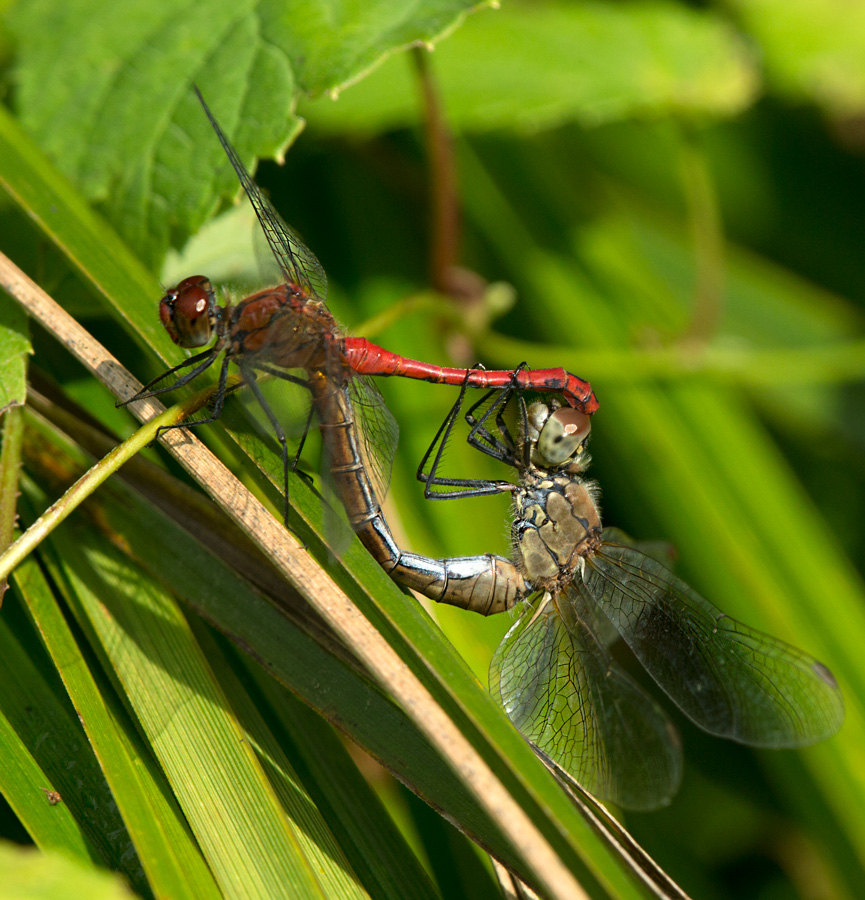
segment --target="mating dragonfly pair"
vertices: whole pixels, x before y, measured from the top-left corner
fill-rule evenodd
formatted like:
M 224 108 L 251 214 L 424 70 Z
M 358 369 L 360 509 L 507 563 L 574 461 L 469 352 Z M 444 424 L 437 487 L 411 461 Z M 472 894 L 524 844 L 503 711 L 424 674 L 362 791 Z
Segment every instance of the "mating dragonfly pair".
M 758 747 L 806 746 L 834 734 L 844 717 L 840 692 L 829 670 L 810 656 L 725 616 L 621 532 L 601 526 L 595 483 L 584 478 L 591 416 L 598 406 L 589 384 L 562 369 L 497 371 L 439 367 L 395 355 L 361 338 L 344 337 L 324 303 L 327 280 L 320 264 L 259 191 L 199 94 L 200 101 L 253 207 L 285 282 L 221 308 L 209 280 L 200 275 L 185 279 L 161 299 L 159 316 L 174 342 L 187 349 L 213 345 L 163 374 L 126 402 L 171 391 L 189 383 L 223 355 L 212 413 L 186 426 L 207 423 L 219 418 L 227 392 L 228 364 L 233 362 L 267 417 L 281 446 L 286 522 L 290 462 L 285 432 L 256 382 L 261 373 L 302 386 L 310 392 L 335 488 L 361 541 L 393 578 L 435 600 L 490 615 L 520 606 L 521 613 L 494 655 L 491 672 L 491 689 L 518 729 L 553 763 L 595 795 L 633 809 L 652 809 L 669 801 L 681 780 L 681 752 L 675 730 L 664 712 L 611 657 L 610 647 L 620 636 L 656 682 L 690 719 L 707 732 Z M 389 478 L 397 430 L 370 376 L 396 375 L 460 386 L 459 397 L 418 469 L 428 498 L 510 492 L 514 498 L 513 560 L 492 554 L 437 560 L 400 549 L 379 507 Z M 467 388 L 486 388 L 488 394 L 466 412 L 471 445 L 514 469 L 516 482 L 445 478 L 439 473 L 443 447 L 460 417 Z M 507 424 L 506 409 L 517 409 L 516 435 Z M 555 396 L 527 405 L 527 391 Z

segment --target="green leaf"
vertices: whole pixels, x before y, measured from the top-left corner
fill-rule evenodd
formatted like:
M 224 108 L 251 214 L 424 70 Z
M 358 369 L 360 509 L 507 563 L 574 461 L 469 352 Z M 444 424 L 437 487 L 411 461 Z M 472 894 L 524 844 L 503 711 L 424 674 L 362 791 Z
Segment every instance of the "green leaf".
M 811 101 L 833 116 L 847 118 L 859 117 L 865 107 L 865 10 L 858 4 L 849 4 L 841 0 L 763 0 L 743 2 L 737 0 L 733 6 L 743 26 L 759 44 L 768 80 L 773 89 L 793 99 Z
M 0 303 L 0 417 L 11 405 L 22 405 L 26 397 L 26 375 L 27 357 L 33 351 L 29 340 L 26 316 L 20 308 L 5 296 Z
M 26 396 L 26 379 L 28 356 L 32 351 L 26 317 L 19 307 L 4 297 L 0 305 L 0 548 L 4 549 L 11 544 L 16 522 L 19 472 L 23 427 L 21 415 Z M 5 581 L 0 577 L 0 604 L 5 590 Z
M 316 866 L 301 849 L 297 826 L 286 819 L 252 745 L 210 669 L 181 612 L 161 587 L 134 569 L 130 562 L 86 531 L 78 530 L 73 554 L 65 528 L 54 537 L 66 572 L 77 598 L 135 712 L 222 891 L 232 897 L 276 896 L 284 884 L 292 884 L 295 897 L 327 897 Z
M 56 804 L 51 802 L 56 796 L 62 798 L 62 794 L 57 792 L 50 777 L 35 759 L 25 740 L 7 717 L 4 709 L 0 709 L 0 748 L 4 758 L 3 776 L 0 780 L 0 790 L 13 811 L 25 825 L 35 844 L 45 850 L 55 848 L 62 849 L 67 857 L 76 857 L 87 862 L 92 852 L 85 836 L 79 828 L 69 808 L 65 807 L 55 811 Z M 0 638 L 0 644 L 7 645 L 7 637 L 5 633 Z
M 328 724 L 246 656 L 241 662 L 247 673 L 248 681 L 257 685 L 267 703 L 268 723 L 279 743 L 279 753 L 290 755 L 326 824 L 340 840 L 340 846 L 371 895 L 433 897 L 439 896 L 422 867 L 352 759 L 344 743 Z
M 61 900 L 68 897 L 87 897 L 91 900 L 132 900 L 139 895 L 132 891 L 123 880 L 104 871 L 87 867 L 63 854 L 54 852 L 39 852 L 2 843 L 0 847 L 0 870 L 3 874 L 3 889 L 6 896 L 15 900 Z
M 18 101 L 26 128 L 88 199 L 102 202 L 108 216 L 143 260 L 160 261 L 169 245 L 186 240 L 214 210 L 217 194 L 237 195 L 238 185 L 190 88 L 197 82 L 244 162 L 252 169 L 254 157 L 281 156 L 303 125 L 293 112 L 299 93 L 332 90 L 359 77 L 389 53 L 412 42 L 431 42 L 476 4 L 467 0 L 425 0 L 410 7 L 386 1 L 348 4 L 312 0 L 287 6 L 277 0 L 235 2 L 137 3 L 108 8 L 102 0 L 79 0 L 58 10 L 50 0 L 18 4 L 9 24 L 20 44 L 17 69 Z
M 166 356 L 171 343 L 153 315 L 130 318 L 125 312 L 126 306 L 141 308 L 159 292 L 158 282 L 141 264 L 129 248 L 105 222 L 91 209 L 83 198 L 53 166 L 19 124 L 4 108 L 0 108 L 0 183 L 70 260 L 100 297 L 124 296 L 127 303 L 118 305 L 123 311 L 120 320 L 130 336 L 158 346 Z
M 726 117 L 740 112 L 752 104 L 759 80 L 751 55 L 729 24 L 714 13 L 689 9 L 678 4 L 652 0 L 624 4 L 586 3 L 505 4 L 499 12 L 474 16 L 448 40 L 441 43 L 430 58 L 451 127 L 465 131 L 508 129 L 530 132 L 574 121 L 591 126 L 627 118 L 676 115 L 700 118 Z M 337 103 L 323 98 L 300 105 L 312 127 L 341 132 L 369 134 L 419 122 L 423 113 L 407 59 L 399 56 L 341 95 Z

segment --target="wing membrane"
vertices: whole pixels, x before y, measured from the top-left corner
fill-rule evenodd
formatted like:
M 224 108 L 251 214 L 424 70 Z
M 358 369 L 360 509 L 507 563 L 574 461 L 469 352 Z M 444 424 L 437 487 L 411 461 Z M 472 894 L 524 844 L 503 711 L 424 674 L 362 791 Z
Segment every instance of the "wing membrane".
M 651 809 L 668 803 L 678 787 L 681 776 L 681 752 L 676 732 L 663 711 L 608 655 L 595 633 L 592 609 L 579 582 L 554 601 L 541 597 L 529 606 L 502 641 L 491 662 L 491 690 L 522 734 L 576 779 L 589 793 L 631 809 Z
M 293 229 L 286 223 L 257 186 L 233 147 L 212 114 L 199 91 L 195 88 L 196 93 L 213 128 L 256 214 L 271 250 L 286 281 L 301 287 L 310 299 L 314 296 L 324 301 L 327 295 L 327 278 L 321 264 Z
M 385 404 L 383 396 L 370 377 L 363 376 L 353 376 L 349 382 L 349 392 L 359 434 L 359 443 L 365 468 L 374 488 L 379 503 L 383 502 L 388 490 L 394 458 L 398 441 L 398 425 Z
M 745 626 L 722 613 L 661 564 L 632 547 L 605 543 L 599 552 L 586 560 L 584 580 L 588 591 L 652 677 L 689 718 L 706 731 L 750 745 L 777 748 L 809 745 L 836 733 L 844 717 L 843 702 L 837 684 L 827 668 L 812 657 L 776 639 Z

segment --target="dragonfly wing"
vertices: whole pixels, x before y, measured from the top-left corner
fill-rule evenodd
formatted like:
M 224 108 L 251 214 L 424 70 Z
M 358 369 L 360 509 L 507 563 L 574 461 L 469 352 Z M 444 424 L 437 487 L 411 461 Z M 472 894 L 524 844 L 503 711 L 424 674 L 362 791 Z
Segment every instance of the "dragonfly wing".
M 286 281 L 303 289 L 306 293 L 324 301 L 327 295 L 327 281 L 325 272 L 316 257 L 306 246 L 294 230 L 288 226 L 256 184 L 196 88 L 196 92 L 212 126 L 256 214 L 272 252 Z
M 710 733 L 755 746 L 780 748 L 809 745 L 836 733 L 844 717 L 843 701 L 835 679 L 823 664 L 798 649 L 748 627 L 722 613 L 661 564 L 632 547 L 606 543 L 586 561 L 584 580 L 588 591 L 652 677 L 689 718 Z
M 282 218 L 269 201 L 262 194 L 251 178 L 249 182 L 256 195 L 251 194 L 248 185 L 243 184 L 264 231 L 268 243 L 286 280 L 302 288 L 308 299 L 316 298 L 323 301 L 327 298 L 327 276 L 320 262 L 295 231 Z
M 364 376 L 353 376 L 349 382 L 349 392 L 359 435 L 359 443 L 365 467 L 375 490 L 378 501 L 383 502 L 387 492 L 397 445 L 399 429 L 397 423 L 385 404 L 383 396 L 371 378 Z
M 576 582 L 553 602 L 545 595 L 532 603 L 509 631 L 493 657 L 490 676 L 492 692 L 521 733 L 595 796 L 630 809 L 650 810 L 668 803 L 680 785 L 682 761 L 677 733 L 662 709 L 612 660 L 596 636 L 592 620 L 595 616 L 580 583 Z
M 615 527 L 604 527 L 602 533 L 602 539 L 604 543 L 619 544 L 631 547 L 654 559 L 663 565 L 672 570 L 677 560 L 677 552 L 675 546 L 669 542 L 657 540 L 636 540 L 620 529 Z

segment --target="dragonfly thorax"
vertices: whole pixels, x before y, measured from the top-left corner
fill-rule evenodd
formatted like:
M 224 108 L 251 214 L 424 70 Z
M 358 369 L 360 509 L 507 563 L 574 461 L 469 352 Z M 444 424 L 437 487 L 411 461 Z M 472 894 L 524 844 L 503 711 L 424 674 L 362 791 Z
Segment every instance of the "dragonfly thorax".
M 270 364 L 286 369 L 302 368 L 325 369 L 333 366 L 339 359 L 341 336 L 337 325 L 329 311 L 321 302 L 304 300 L 293 285 L 286 284 L 263 290 L 246 298 L 231 308 L 225 325 L 229 356 L 243 357 L 248 365 Z M 332 375 L 338 379 L 338 371 Z
M 552 583 L 571 580 L 582 559 L 600 546 L 601 523 L 597 503 L 597 488 L 594 482 L 567 475 L 553 475 L 532 467 L 524 474 L 521 487 L 514 492 L 514 524 L 512 528 L 512 540 L 522 573 L 535 589 L 551 587 Z

